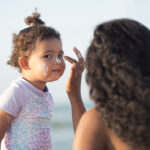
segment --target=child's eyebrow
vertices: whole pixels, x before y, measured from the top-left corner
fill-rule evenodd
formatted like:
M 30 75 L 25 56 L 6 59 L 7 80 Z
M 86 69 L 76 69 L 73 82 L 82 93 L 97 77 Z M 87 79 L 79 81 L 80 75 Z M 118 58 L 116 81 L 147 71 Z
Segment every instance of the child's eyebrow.
M 57 51 L 54 50 L 47 50 L 43 53 L 50 53 L 48 52 L 54 53 Z M 61 50 L 59 51 L 58 52 L 59 53 L 65 54 L 64 53 L 64 52 L 65 51 Z

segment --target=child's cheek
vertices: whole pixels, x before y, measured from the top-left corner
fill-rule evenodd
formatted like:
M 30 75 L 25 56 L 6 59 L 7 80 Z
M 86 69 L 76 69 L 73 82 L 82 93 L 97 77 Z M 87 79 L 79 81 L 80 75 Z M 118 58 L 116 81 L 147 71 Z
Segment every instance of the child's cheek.
M 63 74 L 66 66 L 65 62 L 63 58 L 56 57 L 56 62 L 61 65 L 62 72 Z
M 38 68 L 41 74 L 44 74 L 42 75 L 46 77 L 47 75 L 48 77 L 49 68 L 48 64 L 44 63 L 42 63 L 42 64 L 38 66 Z
M 66 66 L 65 61 L 63 61 L 62 66 L 62 76 L 64 72 L 66 68 Z

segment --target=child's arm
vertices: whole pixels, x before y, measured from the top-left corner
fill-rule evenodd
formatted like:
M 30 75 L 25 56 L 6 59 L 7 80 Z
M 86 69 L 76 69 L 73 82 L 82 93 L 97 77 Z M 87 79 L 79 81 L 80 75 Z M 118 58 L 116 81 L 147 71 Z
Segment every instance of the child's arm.
M 5 134 L 5 133 L 7 130 L 12 121 L 15 117 L 4 111 L 0 110 L 0 144 L 1 146 L 1 142 Z
M 74 131 L 76 130 L 78 123 L 81 117 L 86 110 L 82 101 L 80 89 L 81 89 L 81 83 L 82 73 L 84 69 L 84 60 L 79 51 L 75 48 L 74 49 L 74 50 L 78 58 L 78 61 L 67 56 L 64 56 L 64 58 L 72 64 L 71 67 L 70 72 L 66 85 L 66 91 L 70 100 L 71 105 L 72 109 L 72 115 Z

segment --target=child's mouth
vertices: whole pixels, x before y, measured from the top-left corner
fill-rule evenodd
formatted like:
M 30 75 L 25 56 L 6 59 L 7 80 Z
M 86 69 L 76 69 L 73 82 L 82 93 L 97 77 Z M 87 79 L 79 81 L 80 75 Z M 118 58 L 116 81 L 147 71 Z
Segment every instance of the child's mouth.
M 51 72 L 60 72 L 60 70 L 58 69 L 56 69 Z

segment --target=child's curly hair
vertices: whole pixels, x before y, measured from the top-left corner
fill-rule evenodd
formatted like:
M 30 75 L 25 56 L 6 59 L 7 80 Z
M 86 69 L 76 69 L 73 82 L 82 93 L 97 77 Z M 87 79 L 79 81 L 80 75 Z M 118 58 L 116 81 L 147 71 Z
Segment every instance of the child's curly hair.
M 139 23 L 135 21 L 128 19 L 118 19 L 98 25 L 94 33 L 94 37 L 88 49 L 86 59 L 86 65 L 87 71 L 86 78 L 87 82 L 90 87 L 90 94 L 91 98 L 95 101 L 97 110 L 101 113 L 105 121 L 107 126 L 115 132 L 121 139 L 132 147 L 137 150 L 150 150 L 150 31 L 146 27 Z
M 35 47 L 35 43 L 37 40 L 38 39 L 41 41 L 52 38 L 55 38 L 61 41 L 60 35 L 54 28 L 45 26 L 45 24 L 40 18 L 39 20 L 40 14 L 37 12 L 36 12 L 31 15 L 33 16 L 27 16 L 29 17 L 25 18 L 25 23 L 31 27 L 29 27 L 24 29 L 20 31 L 21 32 L 17 35 L 18 34 L 13 34 L 13 50 L 10 57 L 10 60 L 7 61 L 7 65 L 8 64 L 19 69 L 20 72 L 21 70 L 18 62 L 19 56 L 28 57 L 34 49 Z

